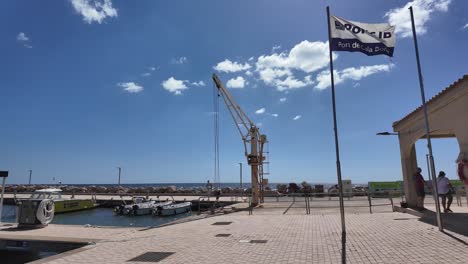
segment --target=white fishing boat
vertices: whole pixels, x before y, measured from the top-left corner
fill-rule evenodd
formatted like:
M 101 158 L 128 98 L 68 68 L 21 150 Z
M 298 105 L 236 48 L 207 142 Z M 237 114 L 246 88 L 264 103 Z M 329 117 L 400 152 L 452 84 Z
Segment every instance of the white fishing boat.
M 132 198 L 132 203 L 128 204 L 124 203 L 114 208 L 114 212 L 119 215 L 147 215 L 151 214 L 154 209 L 160 206 L 167 206 L 172 204 L 172 201 L 166 201 L 162 202 L 158 200 L 147 200 L 145 197 L 137 196 Z
M 152 213 L 153 215 L 164 216 L 168 216 L 180 214 L 190 212 L 192 203 L 190 202 L 184 202 L 182 203 L 175 204 L 177 203 L 175 203 L 168 205 L 159 206 L 153 209 Z

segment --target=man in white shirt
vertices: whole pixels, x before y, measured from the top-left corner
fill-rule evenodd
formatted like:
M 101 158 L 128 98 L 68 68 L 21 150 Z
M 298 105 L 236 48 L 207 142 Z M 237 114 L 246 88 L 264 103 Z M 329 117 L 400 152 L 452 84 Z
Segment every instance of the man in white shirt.
M 452 212 L 450 208 L 451 205 L 453 200 L 452 191 L 453 188 L 448 178 L 446 177 L 445 176 L 445 172 L 441 171 L 440 170 L 437 181 L 438 193 L 439 195 L 442 199 L 442 205 L 445 213 Z

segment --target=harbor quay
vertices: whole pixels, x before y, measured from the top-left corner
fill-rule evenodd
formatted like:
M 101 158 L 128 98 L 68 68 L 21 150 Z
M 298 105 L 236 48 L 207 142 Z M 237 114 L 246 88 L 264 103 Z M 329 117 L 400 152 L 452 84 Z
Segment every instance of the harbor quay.
M 442 232 L 438 231 L 433 215 L 434 208 L 429 203 L 427 212 L 409 211 L 405 213 L 395 212 L 385 199 L 377 199 L 373 201 L 376 206 L 371 214 L 361 199 L 345 201 L 347 232 L 343 244 L 340 226 L 340 217 L 336 200 L 316 200 L 311 202 L 309 215 L 305 212 L 305 202 L 299 199 L 295 200 L 266 201 L 261 207 L 226 214 L 208 215 L 157 227 L 133 228 L 117 228 L 93 226 L 51 225 L 44 228 L 27 230 L 17 229 L 15 224 L 2 225 L 0 232 L 0 241 L 11 246 L 20 242 L 35 246 L 34 242 L 44 246 L 56 244 L 77 245 L 72 249 L 59 254 L 31 262 L 59 264 L 72 263 L 146 263 L 150 262 L 167 263 L 341 263 L 344 257 L 348 263 L 466 263 L 468 256 L 466 250 L 468 243 L 468 226 L 462 221 L 468 214 L 468 206 L 453 206 L 454 214 L 443 214 L 446 230 Z
M 95 199 L 96 203 L 101 207 L 108 208 L 113 208 L 116 206 L 120 205 L 124 202 L 129 204 L 132 200 L 132 196 L 142 196 L 148 199 L 166 201 L 164 200 L 174 201 L 177 203 L 188 201 L 192 203 L 192 209 L 194 210 L 211 208 L 216 201 L 218 206 L 224 206 L 240 202 L 247 202 L 248 198 L 244 196 L 222 196 L 217 199 L 213 196 L 193 195 L 188 195 L 186 194 L 182 195 L 152 194 L 143 193 L 141 194 L 124 195 L 116 194 L 64 194 L 61 196 L 65 199 L 75 198 L 76 199 Z M 30 197 L 32 193 L 6 193 L 4 197 L 4 204 L 15 205 L 17 199 L 26 199 Z

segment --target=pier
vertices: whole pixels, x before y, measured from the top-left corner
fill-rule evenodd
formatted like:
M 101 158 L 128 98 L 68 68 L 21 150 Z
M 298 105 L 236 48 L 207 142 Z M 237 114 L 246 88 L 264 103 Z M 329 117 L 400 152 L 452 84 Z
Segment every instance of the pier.
M 0 231 L 0 240 L 19 245 L 25 241 L 32 245 L 36 245 L 40 242 L 47 246 L 59 242 L 69 246 L 74 243 L 80 247 L 32 263 L 64 264 L 69 263 L 146 263 L 142 260 L 164 263 L 332 263 L 338 263 L 345 257 L 349 263 L 466 263 L 467 227 L 455 221 L 456 230 L 447 229 L 444 233 L 439 232 L 435 223 L 430 221 L 431 210 L 422 214 L 394 212 L 386 199 L 376 199 L 372 201 L 378 209 L 370 213 L 363 199 L 345 200 L 346 218 L 349 228 L 345 245 L 346 251 L 341 251 L 340 218 L 336 200 L 330 200 L 323 198 L 311 201 L 310 214 L 306 213 L 304 200 L 298 198 L 286 197 L 281 200 L 271 199 L 262 206 L 243 211 L 189 219 L 159 227 L 133 228 L 106 228 L 100 227 L 51 225 L 45 228 L 29 230 L 17 230 L 14 225 L 3 226 Z M 446 222 L 451 222 L 451 216 L 468 216 L 468 208 L 464 205 L 452 207 L 455 213 L 443 217 Z
M 149 199 L 165 201 L 163 200 L 173 200 L 177 203 L 187 201 L 192 202 L 192 209 L 194 210 L 211 208 L 216 204 L 217 207 L 222 207 L 241 202 L 247 202 L 248 198 L 244 196 L 221 196 L 217 201 L 215 196 L 193 195 L 189 195 L 185 194 L 181 195 L 154 194 L 146 193 L 141 194 L 131 194 L 135 196 L 143 196 Z M 114 194 L 79 194 L 75 195 L 71 194 L 63 194 L 62 198 L 69 198 L 73 197 L 81 199 L 91 199 L 95 198 L 100 207 L 109 208 L 113 208 L 116 206 L 121 205 L 123 201 L 127 203 L 131 202 L 131 195 L 125 194 L 126 195 Z M 32 193 L 20 193 L 16 194 L 12 193 L 6 193 L 4 199 L 4 203 L 10 205 L 15 205 L 15 199 L 29 198 Z

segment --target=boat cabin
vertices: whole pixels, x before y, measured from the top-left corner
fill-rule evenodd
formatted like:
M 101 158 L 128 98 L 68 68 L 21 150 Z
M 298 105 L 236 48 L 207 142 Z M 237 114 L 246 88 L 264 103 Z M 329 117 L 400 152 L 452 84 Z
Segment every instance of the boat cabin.
M 30 198 L 33 199 L 51 199 L 53 200 L 62 199 L 62 195 L 61 194 L 62 190 L 60 189 L 40 189 L 42 190 L 37 190 L 32 194 Z

